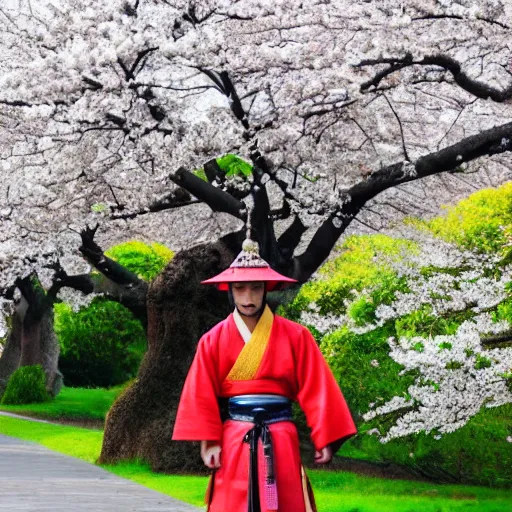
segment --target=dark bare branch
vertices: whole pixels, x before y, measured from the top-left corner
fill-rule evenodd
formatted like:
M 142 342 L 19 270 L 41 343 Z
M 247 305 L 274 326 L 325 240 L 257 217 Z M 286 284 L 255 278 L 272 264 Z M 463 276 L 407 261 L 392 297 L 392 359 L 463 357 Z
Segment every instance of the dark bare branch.
M 461 64 L 450 56 L 444 55 L 437 55 L 427 56 L 420 60 L 414 60 L 411 54 L 407 54 L 404 58 L 397 58 L 370 59 L 361 61 L 356 67 L 374 66 L 382 64 L 389 64 L 387 68 L 378 72 L 372 79 L 362 84 L 360 88 L 362 92 L 369 91 L 373 88 L 377 88 L 383 79 L 399 70 L 412 66 L 418 65 L 423 66 L 437 66 L 451 73 L 455 81 L 460 87 L 478 98 L 487 99 L 489 98 L 496 102 L 502 103 L 512 98 L 512 84 L 504 90 L 500 90 L 488 84 L 483 83 L 473 79 L 461 70 Z
M 382 95 L 385 99 L 393 113 L 397 121 L 399 126 L 402 144 L 403 151 L 405 160 L 410 161 L 410 160 L 406 147 L 403 129 L 402 123 L 400 118 L 397 113 L 392 104 L 386 95 L 387 94 L 382 94 Z
M 155 201 L 145 208 L 134 212 L 126 213 L 121 213 L 121 211 L 114 211 L 109 217 L 113 219 L 122 219 L 126 220 L 135 218 L 139 216 L 182 207 L 201 202 L 201 201 L 192 199 L 191 195 L 187 191 L 182 188 L 178 188 L 165 195 L 165 196 Z M 119 209 L 124 211 L 124 207 Z
M 451 14 L 428 14 L 426 15 L 420 16 L 412 18 L 411 21 L 418 21 L 439 20 L 443 19 L 464 20 L 468 20 L 464 16 Z M 510 27 L 504 23 L 485 17 L 477 16 L 476 19 L 487 23 L 499 26 L 507 30 L 510 30 Z
M 47 265 L 47 268 L 52 268 L 55 272 L 52 285 L 46 294 L 54 301 L 60 289 L 64 287 L 68 287 L 80 291 L 85 294 L 91 294 L 94 290 L 94 283 L 89 274 L 82 274 L 69 276 L 63 268 L 59 260 Z
M 501 346 L 512 346 L 512 331 L 509 331 L 497 336 L 489 337 L 481 340 L 483 346 L 487 348 L 493 348 Z
M 233 83 L 230 78 L 228 73 L 225 71 L 218 72 L 213 70 L 209 70 L 204 68 L 197 68 L 203 73 L 209 77 L 216 86 L 219 91 L 228 98 L 231 111 L 232 111 L 235 116 L 242 124 L 245 129 L 248 130 L 249 126 L 247 115 L 242 105 Z
M 81 231 L 82 244 L 79 249 L 85 259 L 109 280 L 104 283 L 95 283 L 95 290 L 100 290 L 130 310 L 141 322 L 143 326 L 147 326 L 147 296 L 148 284 L 126 268 L 106 256 L 94 239 L 98 226 L 92 228 L 87 227 Z
M 293 276 L 301 282 L 305 282 L 329 255 L 339 237 L 367 202 L 385 190 L 407 182 L 414 181 L 432 175 L 454 170 L 462 164 L 472 161 L 484 156 L 490 156 L 512 151 L 512 122 L 482 132 L 476 135 L 468 137 L 451 146 L 419 158 L 415 163 L 405 162 L 399 162 L 385 167 L 378 171 L 371 174 L 368 179 L 355 185 L 346 191 L 345 202 L 323 222 L 316 232 L 305 252 L 296 258 L 293 270 Z
M 290 260 L 293 256 L 294 251 L 299 244 L 302 236 L 307 229 L 302 222 L 298 216 L 295 216 L 292 223 L 284 232 L 278 239 L 278 246 L 280 251 L 282 255 L 285 260 Z
M 139 52 L 133 63 L 130 68 L 119 56 L 117 61 L 122 69 L 125 76 L 126 81 L 135 79 L 136 74 L 135 72 L 138 66 L 145 57 L 154 51 L 158 50 L 158 47 L 151 47 L 153 48 L 148 48 Z
M 228 193 L 220 189 L 215 187 L 208 182 L 201 179 L 182 167 L 169 177 L 175 183 L 187 191 L 201 201 L 205 202 L 213 211 L 229 213 L 235 217 L 245 221 L 247 213 L 245 203 L 236 199 Z
M 252 194 L 254 199 L 254 206 L 251 215 L 251 222 L 252 230 L 255 234 L 254 238 L 259 242 L 261 255 L 265 259 L 273 266 L 279 268 L 282 264 L 282 257 L 278 245 L 271 216 L 270 204 L 266 188 L 262 181 L 264 173 L 260 168 L 255 165 L 253 169 L 254 182 L 252 190 Z
M 140 286 L 142 282 L 140 278 L 115 261 L 107 257 L 99 246 L 94 240 L 98 225 L 93 228 L 84 228 L 81 232 L 82 245 L 79 248 L 79 250 L 87 261 L 99 271 L 115 283 L 121 285 L 131 287 Z

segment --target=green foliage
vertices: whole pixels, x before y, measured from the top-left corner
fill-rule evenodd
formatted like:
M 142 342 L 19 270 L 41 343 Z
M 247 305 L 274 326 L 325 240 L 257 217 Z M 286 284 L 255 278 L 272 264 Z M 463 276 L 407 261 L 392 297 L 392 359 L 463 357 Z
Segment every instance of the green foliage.
M 496 189 L 487 189 L 476 192 L 466 199 L 460 201 L 457 205 L 445 208 L 447 212 L 445 216 L 435 218 L 429 221 L 424 221 L 416 219 L 408 219 L 409 223 L 423 229 L 430 231 L 437 236 L 463 247 L 485 253 L 503 253 L 506 258 L 507 252 L 503 252 L 503 247 L 508 241 L 506 228 L 510 228 L 512 224 L 512 183 L 508 182 Z
M 91 211 L 95 212 L 96 213 L 102 213 L 108 210 L 108 206 L 106 204 L 102 203 L 96 203 L 92 205 L 91 206 Z
M 374 322 L 376 320 L 375 311 L 375 305 L 371 301 L 364 297 L 361 297 L 350 305 L 347 311 L 350 317 L 354 319 L 356 325 L 361 326 Z
M 512 391 L 512 371 L 500 375 L 505 379 L 507 387 L 511 393 Z
M 226 178 L 234 177 L 237 176 L 247 180 L 252 174 L 252 166 L 241 158 L 233 154 L 228 154 L 216 160 L 220 170 L 224 172 Z M 193 174 L 205 181 L 208 181 L 204 168 L 201 168 L 193 171 Z
M 108 411 L 117 397 L 121 394 L 131 381 L 127 383 L 109 389 L 101 388 L 75 388 L 63 387 L 59 394 L 55 398 L 49 402 L 31 404 L 15 405 L 2 405 L 0 410 L 4 411 L 51 420 L 69 420 L 89 422 L 96 422 L 104 420 Z
M 217 163 L 221 169 L 225 172 L 226 177 L 231 177 L 238 176 L 243 178 L 247 178 L 252 175 L 252 166 L 248 163 L 234 154 L 229 154 L 217 159 Z
M 431 307 L 425 306 L 402 317 L 396 320 L 395 323 L 396 333 L 398 337 L 404 337 L 411 338 L 416 336 L 420 336 L 426 333 L 430 333 L 432 326 L 437 319 L 431 315 Z
M 512 324 L 512 298 L 503 302 L 498 305 L 496 310 L 491 312 L 491 315 L 494 322 L 499 322 L 504 320 Z
M 492 363 L 491 360 L 480 354 L 477 354 L 476 358 L 475 369 L 481 369 L 490 367 Z
M 392 440 L 383 445 L 375 436 L 360 435 L 347 443 L 365 452 L 370 459 L 379 462 L 391 461 L 411 468 L 420 475 L 440 481 L 463 482 L 496 487 L 510 487 L 512 482 L 512 451 L 505 439 L 512 434 L 512 428 L 509 421 L 512 414 L 512 403 L 496 408 L 484 408 L 463 427 L 450 434 L 445 434 L 436 440 L 434 433 L 428 434 L 422 433 Z M 360 426 L 360 434 L 370 429 L 371 424 Z
M 156 277 L 167 265 L 174 255 L 173 251 L 162 245 L 155 242 L 148 244 L 139 241 L 133 240 L 115 246 L 106 251 L 105 255 L 119 263 L 130 271 L 146 281 L 150 281 Z
M 417 252 L 417 244 L 407 240 L 397 240 L 385 235 L 354 235 L 347 238 L 338 250 L 342 251 L 339 256 L 329 261 L 319 269 L 319 279 L 304 284 L 293 302 L 281 308 L 280 312 L 289 318 L 296 320 L 300 319 L 300 313 L 307 308 L 309 304 L 314 303 L 319 307 L 321 314 L 340 314 L 346 311 L 345 301 L 354 299 L 355 295 L 354 291 L 368 289 L 370 298 L 375 304 L 382 303 L 389 304 L 394 298 L 396 291 L 408 292 L 405 279 L 399 278 L 387 262 L 400 260 L 405 252 Z M 352 311 L 355 319 L 362 319 L 361 315 L 371 315 L 371 305 L 355 305 Z
M 1 404 L 7 405 L 26 404 L 42 402 L 52 400 L 46 389 L 46 376 L 40 364 L 34 366 L 23 366 L 17 369 L 11 376 L 9 380 L 5 391 L 2 397 Z
M 208 181 L 208 179 L 205 172 L 203 168 L 202 168 L 192 171 L 193 174 L 201 179 L 206 182 Z
M 70 306 L 63 304 L 55 304 L 55 328 L 61 347 L 59 366 L 64 376 L 64 381 L 67 386 L 90 387 L 107 387 L 122 383 L 136 375 L 141 360 L 146 348 L 146 337 L 143 327 L 130 311 L 118 303 L 107 300 L 101 297 L 96 297 L 89 306 L 75 313 Z
M 421 353 L 422 352 L 424 352 L 424 343 L 420 342 L 417 342 L 412 346 L 413 350 L 414 350 Z
M 351 409 L 357 420 L 368 410 L 370 403 L 383 403 L 394 396 L 403 394 L 414 381 L 414 374 L 399 375 L 402 367 L 388 356 L 389 352 L 388 338 L 393 332 L 392 325 L 386 325 L 378 329 L 362 335 L 354 334 L 345 326 L 322 338 L 321 349 L 337 380 Z M 378 363 L 372 365 L 373 360 Z
M 455 334 L 458 328 L 463 321 L 470 319 L 475 316 L 474 312 L 470 310 L 441 315 L 433 315 L 431 306 L 427 304 L 420 307 L 416 310 L 395 320 L 396 336 L 411 338 L 417 336 L 428 337 L 442 335 L 451 335 Z M 442 344 L 441 348 L 452 348 Z

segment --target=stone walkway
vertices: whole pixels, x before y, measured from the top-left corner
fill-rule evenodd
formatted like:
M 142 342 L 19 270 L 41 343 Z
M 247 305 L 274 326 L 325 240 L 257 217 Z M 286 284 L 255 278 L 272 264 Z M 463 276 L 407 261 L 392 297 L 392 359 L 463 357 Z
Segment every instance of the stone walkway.
M 202 510 L 114 475 L 98 467 L 77 459 L 51 451 L 37 444 L 24 441 L 11 437 L 0 435 L 0 511 L 25 512 L 87 512 L 197 512 Z

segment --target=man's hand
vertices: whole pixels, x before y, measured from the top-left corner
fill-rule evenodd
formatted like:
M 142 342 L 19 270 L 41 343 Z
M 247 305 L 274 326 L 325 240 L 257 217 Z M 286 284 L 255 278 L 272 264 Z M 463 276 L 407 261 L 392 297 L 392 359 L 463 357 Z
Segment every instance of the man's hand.
M 325 464 L 331 461 L 333 456 L 333 454 L 332 450 L 330 446 L 326 446 L 320 451 L 315 451 L 315 463 L 320 464 Z
M 216 469 L 220 468 L 220 457 L 221 447 L 217 441 L 201 441 L 201 457 L 204 463 L 208 468 L 212 469 Z

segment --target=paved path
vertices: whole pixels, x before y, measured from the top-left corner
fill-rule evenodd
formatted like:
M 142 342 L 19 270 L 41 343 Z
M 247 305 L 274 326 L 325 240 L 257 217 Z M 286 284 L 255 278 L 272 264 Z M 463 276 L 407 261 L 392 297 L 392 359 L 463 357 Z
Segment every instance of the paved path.
M 49 421 L 32 417 L 20 415 L 19 414 L 11 413 L 4 411 L 0 411 L 0 416 L 4 416 L 9 417 L 16 419 L 19 419 L 31 421 L 50 424 L 61 425 L 61 423 Z
M 11 437 L 0 435 L 0 511 L 25 512 L 104 512 L 197 512 L 202 510 L 114 475 L 98 467 L 77 459 L 51 451 L 37 444 L 24 441 Z

